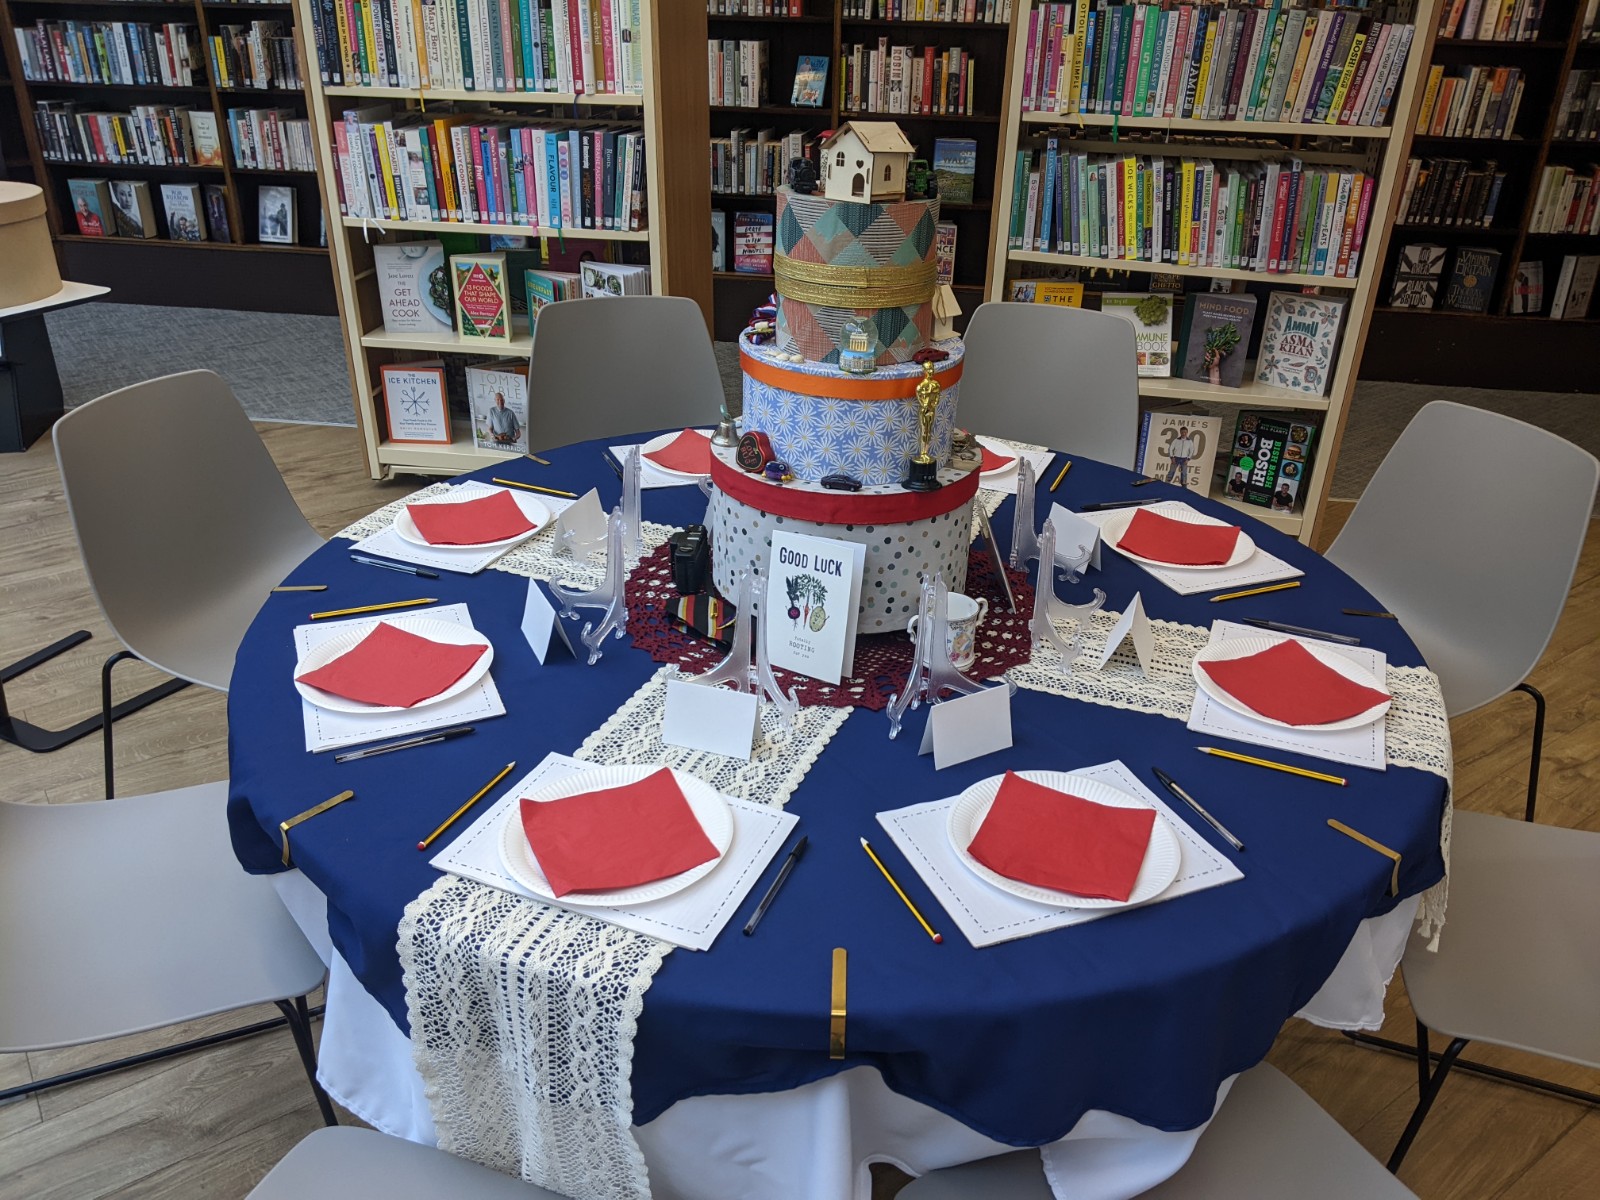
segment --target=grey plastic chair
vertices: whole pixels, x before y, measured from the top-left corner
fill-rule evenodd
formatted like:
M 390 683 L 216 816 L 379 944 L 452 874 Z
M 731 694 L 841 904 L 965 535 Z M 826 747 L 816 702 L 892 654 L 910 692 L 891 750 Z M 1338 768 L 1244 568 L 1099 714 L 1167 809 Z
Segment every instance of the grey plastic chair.
M 1147 1200 L 1312 1200 L 1402 1200 L 1415 1197 L 1304 1092 L 1274 1067 L 1264 1063 L 1240 1075 L 1185 1166 L 1170 1179 L 1142 1195 Z M 1028 1150 L 928 1173 L 900 1191 L 899 1200 L 1053 1200 L 1037 1150 Z
M 539 313 L 533 338 L 530 377 L 537 382 L 529 404 L 529 446 L 552 448 L 583 440 L 645 430 L 717 423 L 724 397 L 720 373 L 702 312 L 694 300 L 669 296 L 637 296 L 564 301 L 546 306 Z
M 108 659 L 102 671 L 106 795 L 114 795 L 110 684 L 114 665 L 133 656 L 183 680 L 226 691 L 239 642 L 273 586 L 324 542 L 298 509 L 273 461 L 227 384 L 214 372 L 190 370 L 114 391 L 67 413 L 54 427 L 55 449 L 69 511 L 91 588 L 111 628 L 126 649 Z
M 360 1197 L 380 1197 L 384 1200 L 565 1200 L 555 1193 L 447 1153 L 367 1129 L 346 1126 L 316 1130 L 296 1145 L 249 1194 L 246 1200 L 353 1200 Z
M 965 336 L 965 355 L 960 390 L 961 423 L 979 433 L 1043 445 L 1130 469 L 1134 467 L 1139 421 L 1137 358 L 1133 328 L 1124 320 L 1107 314 L 1056 305 L 992 302 L 980 305 L 972 315 Z
M 269 878 L 247 875 L 232 856 L 225 816 L 226 784 L 216 783 L 123 799 L 74 804 L 26 804 L 0 800 L 0 1039 L 0 1053 L 24 1052 L 100 1041 L 269 1002 L 276 1004 L 289 1026 L 325 1121 L 332 1125 L 335 1115 L 317 1081 L 306 997 L 324 978 L 324 965 L 283 906 Z M 281 1025 L 272 1021 L 27 1084 L 0 1093 L 0 1101 Z

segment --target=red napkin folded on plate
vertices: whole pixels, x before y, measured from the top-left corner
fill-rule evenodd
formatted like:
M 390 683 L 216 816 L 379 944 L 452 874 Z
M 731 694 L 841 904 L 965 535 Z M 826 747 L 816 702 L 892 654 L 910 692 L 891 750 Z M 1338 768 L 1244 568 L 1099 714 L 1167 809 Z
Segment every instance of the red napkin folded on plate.
M 988 447 L 980 443 L 982 451 L 982 458 L 980 473 L 986 473 L 1004 469 L 1017 460 L 1013 457 L 1001 455 L 993 451 Z
M 406 511 L 425 540 L 431 545 L 457 545 L 468 546 L 500 541 L 538 528 L 527 517 L 509 492 L 497 490 L 493 494 L 474 500 L 457 503 L 423 503 L 407 505 Z
M 1390 699 L 1388 693 L 1356 683 L 1318 660 L 1298 641 L 1286 640 L 1258 653 L 1240 658 L 1202 662 L 1198 664 L 1219 687 L 1259 714 L 1297 726 L 1321 725 L 1354 717 Z
M 1233 553 L 1240 530 L 1237 526 L 1195 524 L 1176 520 L 1142 508 L 1136 510 L 1126 530 L 1117 542 L 1118 547 L 1146 559 L 1181 566 L 1217 565 L 1226 563 Z
M 382 622 L 351 650 L 321 667 L 296 677 L 297 681 L 342 697 L 374 705 L 409 707 L 438 695 L 461 679 L 488 648 L 483 645 L 456 645 L 436 642 Z
M 1156 814 L 1151 808 L 1118 808 L 1097 803 L 1038 784 L 1007 771 L 992 806 L 967 849 L 976 860 L 1000 874 L 1020 882 L 1080 896 L 1125 901 L 1132 892 L 1144 860 Z
M 520 800 L 521 818 L 528 844 L 556 897 L 575 891 L 588 892 L 633 887 L 679 874 L 717 857 L 718 851 L 705 834 L 669 769 L 663 768 L 637 782 L 545 802 Z
M 644 457 L 662 467 L 676 471 L 695 474 L 708 474 L 710 470 L 711 444 L 708 437 L 692 429 L 685 429 L 668 444 L 657 450 L 646 453 Z

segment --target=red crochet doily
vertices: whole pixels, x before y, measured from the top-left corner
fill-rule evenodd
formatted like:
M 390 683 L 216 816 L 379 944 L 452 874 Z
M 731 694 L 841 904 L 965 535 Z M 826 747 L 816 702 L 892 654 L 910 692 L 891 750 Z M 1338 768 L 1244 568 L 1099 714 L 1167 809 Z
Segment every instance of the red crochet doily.
M 678 595 L 671 582 L 670 545 L 664 545 L 647 555 L 628 577 L 625 586 L 629 633 L 635 646 L 647 652 L 657 662 L 672 662 L 691 675 L 709 671 L 727 652 L 672 625 L 663 606 Z M 776 668 L 774 673 L 785 693 L 793 686 L 803 705 L 854 706 L 883 711 L 909 675 L 915 645 L 904 632 L 864 635 L 857 638 L 853 675 L 836 686 Z M 966 674 L 977 679 L 991 678 L 1029 660 L 1032 648 L 1028 627 L 1034 593 L 1023 571 L 1008 570 L 1018 612 L 1008 612 L 1002 587 L 987 554 L 973 552 L 969 558 L 966 594 L 989 601 L 989 612 L 978 632 L 977 662 Z

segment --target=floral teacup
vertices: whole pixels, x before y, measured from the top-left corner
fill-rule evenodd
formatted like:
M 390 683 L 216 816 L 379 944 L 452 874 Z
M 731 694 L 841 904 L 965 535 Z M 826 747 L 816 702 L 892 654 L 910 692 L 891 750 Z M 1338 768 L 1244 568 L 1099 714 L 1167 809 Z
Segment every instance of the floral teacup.
M 947 629 L 947 647 L 952 664 L 959 670 L 965 671 L 973 665 L 976 655 L 976 635 L 978 627 L 986 617 L 988 609 L 987 600 L 981 599 L 975 600 L 961 593 L 949 592 L 946 603 Z M 913 616 L 907 626 L 908 634 L 915 640 L 918 617 Z

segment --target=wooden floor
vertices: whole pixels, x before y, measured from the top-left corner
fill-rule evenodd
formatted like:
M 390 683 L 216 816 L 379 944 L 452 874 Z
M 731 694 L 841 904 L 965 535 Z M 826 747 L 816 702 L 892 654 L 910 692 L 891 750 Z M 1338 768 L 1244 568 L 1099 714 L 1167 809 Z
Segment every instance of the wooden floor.
M 319 1122 L 288 1034 L 282 1032 L 0 1105 L 0 1200 L 93 1200 L 105 1196 L 184 1199 L 241 1197 L 290 1146 Z M 93 630 L 95 640 L 9 684 L 6 695 L 14 715 L 51 727 L 67 725 L 97 704 L 99 662 L 117 648 L 87 588 L 66 516 L 48 439 L 21 455 L 0 456 L 0 663 L 11 662 L 77 628 Z M 1423 1198 L 1548 1200 L 1592 1195 L 1600 1156 L 1600 1110 L 1461 1074 L 1451 1079 L 1401 1174 Z M 1600 557 L 1600 536 L 1591 533 L 1565 617 L 1533 681 L 1550 700 L 1540 817 L 1553 824 L 1600 830 Z M 1334 1034 L 1291 1020 L 1270 1055 L 1375 1154 L 1386 1156 L 1414 1104 L 1415 1078 L 1411 1062 L 1354 1046 Z M 225 707 L 219 695 L 193 687 L 117 725 L 118 788 L 126 795 L 226 777 Z M 354 430 L 264 424 L 260 430 L 310 521 L 326 535 L 409 489 L 407 484 L 374 484 L 363 477 Z M 1522 803 L 1531 705 L 1516 694 L 1453 723 L 1458 806 L 1512 815 Z M 100 742 L 97 736 L 45 757 L 0 745 L 0 791 L 10 800 L 59 803 L 93 800 L 100 794 Z M 0 1057 L 0 1088 L 192 1034 L 188 1030 L 123 1040 L 125 1044 Z M 1481 1057 L 1600 1091 L 1600 1074 L 1487 1048 Z M 1398 978 L 1390 995 L 1388 1034 L 1409 1038 L 1411 1019 Z M 160 680 L 140 664 L 119 666 L 119 698 Z M 885 1175 L 878 1192 L 891 1196 L 895 1183 Z

